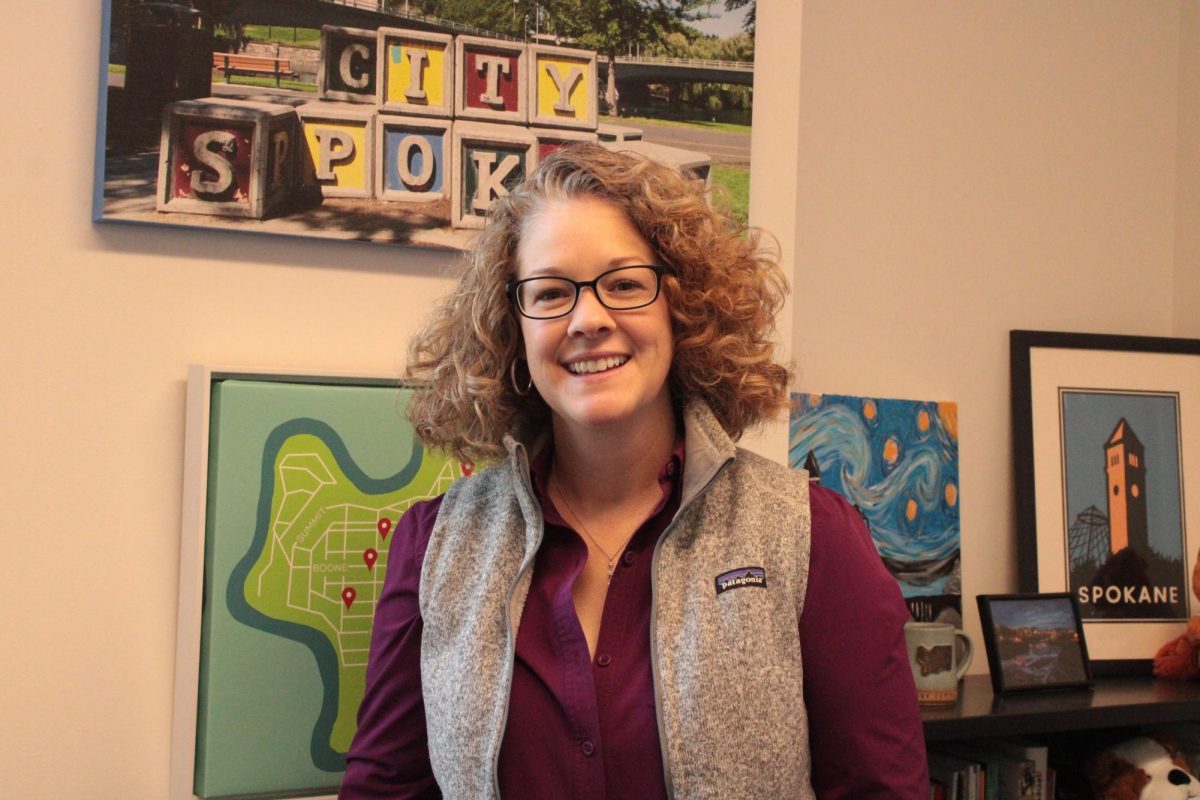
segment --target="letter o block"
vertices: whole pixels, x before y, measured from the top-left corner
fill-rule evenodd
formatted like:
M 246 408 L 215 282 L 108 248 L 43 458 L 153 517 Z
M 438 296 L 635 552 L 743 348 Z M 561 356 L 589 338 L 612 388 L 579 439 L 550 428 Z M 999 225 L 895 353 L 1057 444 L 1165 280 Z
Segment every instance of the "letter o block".
M 321 31 L 320 57 L 318 71 L 318 99 L 375 104 L 376 100 L 377 60 L 376 56 L 377 36 L 374 30 L 329 26 L 322 26 Z
M 526 45 L 479 37 L 460 35 L 455 40 L 455 116 L 459 118 L 511 123 L 527 124 L 528 118 L 527 104 Z
M 373 107 L 367 108 L 355 104 L 314 101 L 297 107 L 303 144 L 299 149 L 301 164 L 298 174 L 305 191 L 318 193 L 323 197 L 372 197 L 375 150 L 374 138 L 376 113 Z
M 378 32 L 378 62 L 377 75 L 378 101 L 383 111 L 447 118 L 452 118 L 454 105 L 454 60 L 453 37 L 447 34 L 428 33 L 394 28 L 380 28 Z
M 506 195 L 522 181 L 536 165 L 537 155 L 534 138 L 527 129 L 515 126 L 462 122 L 455 122 L 453 132 L 451 214 L 452 226 L 460 228 L 482 228 L 489 208 L 496 198 Z
M 597 65 L 595 51 L 530 44 L 528 49 L 530 64 L 529 72 L 530 121 L 532 125 L 575 128 L 594 131 L 597 127 Z
M 296 148 L 296 117 L 293 108 L 284 105 L 213 98 L 175 102 L 165 106 L 162 127 L 156 205 L 158 211 L 210 214 L 261 219 L 273 213 L 288 197 L 293 186 L 294 152 Z
M 379 150 L 377 155 L 376 194 L 380 199 L 411 202 L 423 202 L 450 197 L 451 172 L 452 122 L 379 113 L 376 123 L 376 139 Z

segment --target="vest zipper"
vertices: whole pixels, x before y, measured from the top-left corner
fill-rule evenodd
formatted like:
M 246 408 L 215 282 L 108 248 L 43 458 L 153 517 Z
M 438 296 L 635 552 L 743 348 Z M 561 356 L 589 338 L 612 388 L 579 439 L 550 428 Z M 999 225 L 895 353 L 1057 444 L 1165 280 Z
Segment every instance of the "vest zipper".
M 734 459 L 730 456 L 714 472 L 708 481 L 690 498 L 678 510 L 655 544 L 652 557 L 652 600 L 650 629 L 652 668 L 654 688 L 656 716 L 662 757 L 666 792 L 668 800 L 674 800 L 675 792 L 670 766 L 670 757 L 667 745 L 660 691 L 661 679 L 660 660 L 657 642 L 657 565 L 662 544 L 676 527 L 678 521 L 697 499 L 704 495 L 712 484 Z
M 505 599 L 506 635 L 506 657 L 507 671 L 504 694 L 506 700 L 499 730 L 499 734 L 502 741 L 507 725 L 507 719 L 511 702 L 511 687 L 514 669 L 515 655 L 515 634 L 512 613 L 512 600 L 516 590 L 524 575 L 532 566 L 544 535 L 544 520 L 531 485 L 527 466 L 521 471 L 522 483 L 527 498 L 531 500 L 531 506 L 534 510 L 538 531 L 531 553 L 522 565 L 507 591 Z M 500 799 L 499 768 L 500 747 L 496 747 L 493 756 L 492 784 L 495 797 Z

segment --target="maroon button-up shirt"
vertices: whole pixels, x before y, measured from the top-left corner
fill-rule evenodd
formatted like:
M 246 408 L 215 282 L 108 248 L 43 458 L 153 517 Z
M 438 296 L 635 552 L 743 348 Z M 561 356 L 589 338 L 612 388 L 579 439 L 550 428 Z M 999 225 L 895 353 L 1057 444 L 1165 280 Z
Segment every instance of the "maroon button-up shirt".
M 573 603 L 571 589 L 587 558 L 586 542 L 565 523 L 546 491 L 550 455 L 544 452 L 532 465 L 533 486 L 541 499 L 546 525 L 518 632 L 508 719 L 499 761 L 501 796 L 526 800 L 666 798 L 651 666 L 651 557 L 655 543 L 679 508 L 683 453 L 681 444 L 658 475 L 663 498 L 628 544 L 609 586 L 594 660 L 590 656 Z M 811 492 L 812 538 L 809 579 L 800 631 L 814 786 L 819 799 L 924 800 L 928 793 L 923 734 L 900 626 L 907 615 L 896 583 L 882 566 L 860 517 L 839 495 L 814 485 Z M 428 759 L 420 681 L 421 620 L 417 600 L 422 559 L 440 506 L 441 498 L 412 506 L 394 530 L 384 588 L 376 613 L 366 690 L 340 796 L 344 800 L 440 798 Z

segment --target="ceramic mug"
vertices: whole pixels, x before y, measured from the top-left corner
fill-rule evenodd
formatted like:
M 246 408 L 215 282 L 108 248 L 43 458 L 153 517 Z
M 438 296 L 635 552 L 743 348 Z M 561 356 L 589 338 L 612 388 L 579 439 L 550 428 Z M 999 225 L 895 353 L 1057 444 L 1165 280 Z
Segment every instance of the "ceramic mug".
M 910 621 L 904 628 L 908 657 L 917 690 L 918 700 L 921 705 L 943 705 L 956 703 L 958 698 L 958 685 L 970 664 L 973 656 L 973 647 L 970 639 L 953 625 L 948 623 Z M 961 643 L 961 648 L 956 646 L 956 641 Z

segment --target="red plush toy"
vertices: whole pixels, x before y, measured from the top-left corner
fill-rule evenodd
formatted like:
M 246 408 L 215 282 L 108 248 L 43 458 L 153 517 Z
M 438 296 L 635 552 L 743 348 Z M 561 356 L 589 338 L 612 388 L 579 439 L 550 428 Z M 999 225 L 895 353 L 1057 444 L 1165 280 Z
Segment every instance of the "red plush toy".
M 1191 680 L 1200 678 L 1200 616 L 1193 616 L 1188 623 L 1186 633 L 1164 644 L 1155 655 L 1153 667 L 1154 677 L 1182 680 Z M 1200 557 L 1193 568 L 1192 581 L 1193 592 L 1200 601 Z

